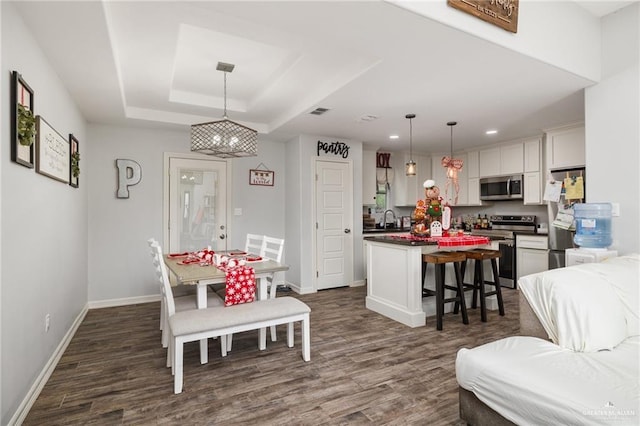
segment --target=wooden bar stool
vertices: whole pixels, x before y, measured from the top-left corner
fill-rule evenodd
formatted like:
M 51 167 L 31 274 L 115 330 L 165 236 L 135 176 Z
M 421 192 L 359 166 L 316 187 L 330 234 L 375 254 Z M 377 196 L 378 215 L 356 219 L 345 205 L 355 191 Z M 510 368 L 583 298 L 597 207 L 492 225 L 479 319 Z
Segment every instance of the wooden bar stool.
M 423 254 L 423 267 L 430 263 L 435 265 L 436 293 L 436 316 L 437 330 L 442 330 L 443 324 L 444 304 L 454 302 L 459 303 L 464 324 L 469 324 L 464 297 L 464 291 L 460 265 L 466 261 L 466 256 L 458 252 L 434 252 L 436 253 Z M 456 286 L 445 284 L 445 267 L 447 263 L 452 263 L 454 268 Z M 456 292 L 456 296 L 449 298 L 445 298 L 445 290 L 448 289 Z
M 471 250 L 458 252 L 464 255 L 466 259 L 463 264 L 461 272 L 463 277 L 465 273 L 467 260 L 474 260 L 474 273 L 473 284 L 463 284 L 464 289 L 473 289 L 472 308 L 477 308 L 477 299 L 478 291 L 480 296 L 481 318 L 482 323 L 487 321 L 486 298 L 491 296 L 496 295 L 498 303 L 499 314 L 504 317 L 504 307 L 500 284 L 497 264 L 497 260 L 501 257 L 500 251 L 487 249 L 473 249 Z M 493 281 L 486 281 L 484 278 L 484 269 L 483 262 L 490 259 L 493 277 Z M 485 285 L 493 285 L 495 290 L 487 292 L 485 291 Z M 457 303 L 453 311 L 457 314 Z

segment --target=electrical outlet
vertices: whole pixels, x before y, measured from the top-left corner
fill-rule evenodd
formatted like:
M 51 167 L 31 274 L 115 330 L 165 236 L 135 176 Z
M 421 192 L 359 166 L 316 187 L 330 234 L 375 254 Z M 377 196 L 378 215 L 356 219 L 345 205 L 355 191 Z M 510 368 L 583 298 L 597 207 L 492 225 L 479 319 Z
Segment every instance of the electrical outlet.
M 50 328 L 50 314 L 46 314 L 45 319 L 45 332 L 48 332 Z

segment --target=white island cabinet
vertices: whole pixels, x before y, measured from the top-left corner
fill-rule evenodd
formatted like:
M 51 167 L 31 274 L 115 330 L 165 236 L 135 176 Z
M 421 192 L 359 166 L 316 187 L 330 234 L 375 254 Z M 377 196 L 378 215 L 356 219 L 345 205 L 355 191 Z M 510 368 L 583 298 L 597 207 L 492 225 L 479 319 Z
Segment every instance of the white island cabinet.
M 366 253 L 367 285 L 366 308 L 406 325 L 410 327 L 426 326 L 426 318 L 436 316 L 436 308 L 435 297 L 422 298 L 422 254 L 435 252 L 439 250 L 437 244 L 419 245 L 401 244 L 383 241 L 384 237 L 372 239 L 366 239 L 364 244 Z M 427 270 L 426 283 L 425 288 L 435 290 L 435 280 L 433 264 Z M 446 282 L 452 285 L 454 275 L 452 265 L 448 264 L 446 270 Z M 497 301 L 494 295 L 487 299 L 489 309 L 497 309 Z M 465 292 L 465 298 L 467 306 L 471 306 L 472 292 Z M 480 246 L 451 247 L 452 250 L 469 249 Z M 445 306 L 444 312 L 451 312 L 454 303 L 450 303 Z M 451 297 L 454 292 L 447 290 L 444 297 Z

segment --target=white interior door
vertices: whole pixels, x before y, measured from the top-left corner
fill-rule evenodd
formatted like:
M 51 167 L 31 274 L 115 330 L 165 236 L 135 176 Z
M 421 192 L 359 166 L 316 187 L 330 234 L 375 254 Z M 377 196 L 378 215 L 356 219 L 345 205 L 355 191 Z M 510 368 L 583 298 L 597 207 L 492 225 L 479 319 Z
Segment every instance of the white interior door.
M 317 277 L 316 286 L 317 290 L 332 288 L 350 285 L 353 279 L 353 234 L 352 230 L 353 182 L 350 162 L 316 161 L 316 257 Z
M 227 191 L 226 172 L 227 164 L 224 160 L 192 159 L 169 157 L 169 177 L 168 196 L 164 199 L 168 201 L 169 219 L 169 248 L 170 252 L 196 251 L 209 246 L 214 250 L 226 250 L 227 222 L 226 214 L 227 208 Z

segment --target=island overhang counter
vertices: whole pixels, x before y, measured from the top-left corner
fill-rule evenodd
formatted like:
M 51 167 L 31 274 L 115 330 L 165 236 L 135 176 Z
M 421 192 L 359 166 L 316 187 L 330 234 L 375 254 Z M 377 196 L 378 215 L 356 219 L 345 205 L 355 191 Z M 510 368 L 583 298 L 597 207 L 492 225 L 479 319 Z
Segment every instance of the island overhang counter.
M 365 305 L 369 309 L 411 327 L 426 326 L 426 317 L 435 315 L 435 298 L 429 296 L 423 303 L 422 290 L 423 286 L 422 277 L 422 254 L 430 253 L 442 250 L 462 250 L 480 247 L 487 247 L 490 242 L 488 238 L 467 236 L 460 237 L 416 238 L 407 236 L 379 236 L 365 237 L 365 250 L 367 273 L 367 293 Z M 427 279 L 433 282 L 432 271 L 428 271 Z

